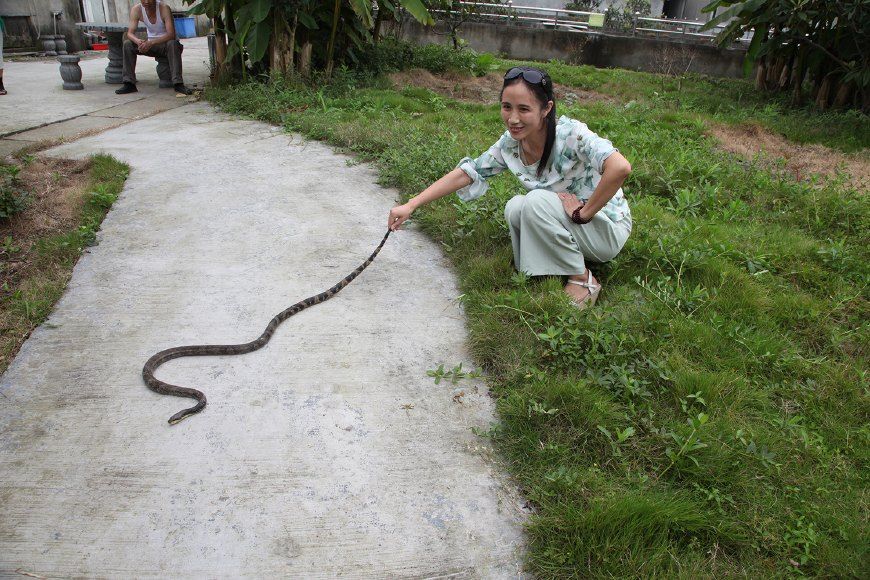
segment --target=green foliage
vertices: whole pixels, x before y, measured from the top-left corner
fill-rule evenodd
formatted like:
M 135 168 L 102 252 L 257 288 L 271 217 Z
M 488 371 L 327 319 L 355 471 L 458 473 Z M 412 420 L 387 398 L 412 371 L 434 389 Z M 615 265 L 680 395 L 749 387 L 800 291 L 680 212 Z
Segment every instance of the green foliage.
M 90 190 L 79 218 L 78 225 L 66 231 L 38 239 L 25 249 L 10 236 L 6 236 L 0 245 L 0 256 L 4 261 L 14 259 L 22 265 L 3 285 L 2 315 L 6 327 L 0 341 L 0 371 L 9 362 L 8 358 L 20 345 L 33 328 L 44 321 L 63 292 L 71 270 L 85 247 L 93 242 L 102 219 L 111 204 L 120 192 L 129 169 L 124 165 L 107 156 L 97 156 L 92 159 L 89 171 L 89 186 Z M 28 156 L 24 156 L 23 163 L 29 163 Z
M 389 73 L 412 68 L 422 68 L 437 74 L 451 71 L 481 76 L 489 71 L 495 64 L 494 56 L 486 54 L 478 54 L 471 49 L 463 48 L 457 50 L 444 45 L 430 44 L 423 46 L 389 37 L 383 39 L 377 44 L 370 46 L 361 53 L 356 69 L 379 74 Z
M 227 58 L 231 59 L 237 55 L 246 55 L 253 68 L 264 61 L 270 46 L 276 46 L 280 42 L 288 42 L 287 32 L 299 24 L 313 43 L 322 64 L 331 73 L 335 46 L 342 46 L 346 52 L 341 61 L 357 61 L 359 53 L 372 43 L 371 30 L 374 24 L 372 14 L 372 0 L 352 0 L 348 2 L 318 2 L 310 0 L 184 0 L 185 4 L 190 5 L 189 14 L 204 14 L 212 18 L 221 17 L 227 21 L 232 14 L 232 23 L 227 22 L 228 49 Z M 432 25 L 433 21 L 422 0 L 398 0 L 392 3 L 383 1 L 381 9 L 395 11 L 400 6 L 422 23 Z
M 572 0 L 564 5 L 565 10 L 577 11 L 592 12 L 600 10 L 601 0 Z
M 634 22 L 636 12 L 641 16 L 650 16 L 651 4 L 650 0 L 625 0 L 620 7 L 615 7 L 611 6 L 605 13 L 605 20 L 604 24 L 605 28 L 626 31 L 631 30 Z
M 608 264 L 591 266 L 605 287 L 596 307 L 580 312 L 570 306 L 558 277 L 530 278 L 514 271 L 503 206 L 523 188 L 506 174 L 491 180 L 488 194 L 469 204 L 447 197 L 414 213 L 415 219 L 450 256 L 459 277 L 471 348 L 497 402 L 500 421 L 479 434 L 493 439 L 536 512 L 530 523 L 529 570 L 538 577 L 779 577 L 797 574 L 836 577 L 862 576 L 865 556 L 866 423 L 868 318 L 868 200 L 839 181 L 804 182 L 721 152 L 705 134 L 708 122 L 749 121 L 782 126 L 807 140 L 860 149 L 867 136 L 855 135 L 864 122 L 853 114 L 795 111 L 755 94 L 745 82 L 688 77 L 679 94 L 653 75 L 550 63 L 546 67 L 558 84 L 608 93 L 617 101 L 558 107 L 613 141 L 632 163 L 633 173 L 625 185 L 635 229 L 622 253 Z M 411 197 L 455 166 L 459 158 L 483 152 L 504 130 L 494 106 L 456 102 L 421 88 L 387 89 L 374 82 L 345 92 L 285 83 L 248 84 L 208 94 L 226 110 L 246 113 L 349 149 L 379 167 L 380 183 Z M 436 381 L 460 380 L 463 368 L 440 365 L 427 373 Z M 518 63 L 499 60 L 502 70 Z
M 857 87 L 859 93 L 870 89 L 870 42 L 870 4 L 864 0 L 845 0 L 834 2 L 815 0 L 713 0 L 702 10 L 706 12 L 720 11 L 701 30 L 707 30 L 718 24 L 727 24 L 718 37 L 721 46 L 748 32 L 754 33 L 747 53 L 744 70 L 748 75 L 757 59 L 766 59 L 771 61 L 775 58 L 794 66 L 795 70 L 785 87 L 794 91 L 793 103 L 798 104 L 805 71 L 814 78 L 817 89 L 826 77 Z M 867 109 L 868 101 L 864 96 L 858 106 Z M 823 108 L 828 105 L 825 97 Z
M 20 166 L 13 164 L 6 164 L 0 163 L 0 221 L 7 220 L 14 215 L 24 210 L 29 203 L 29 196 L 22 188 L 22 183 L 18 176 L 20 172 Z
M 434 73 L 443 73 L 449 71 L 456 71 L 467 72 L 475 70 L 477 56 L 473 51 L 466 49 L 456 50 L 439 44 L 429 44 L 419 47 L 415 51 L 414 66 L 428 70 Z

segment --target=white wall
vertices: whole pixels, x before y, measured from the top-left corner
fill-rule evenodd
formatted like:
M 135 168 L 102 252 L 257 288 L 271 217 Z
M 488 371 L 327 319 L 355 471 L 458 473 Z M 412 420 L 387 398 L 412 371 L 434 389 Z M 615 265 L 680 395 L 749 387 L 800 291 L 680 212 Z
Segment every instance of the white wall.
M 569 0 L 512 0 L 514 5 L 525 6 L 530 6 L 546 8 L 564 8 Z M 602 11 L 606 8 L 610 7 L 621 8 L 623 4 L 623 0 L 600 0 L 598 11 Z M 657 16 L 661 14 L 664 0 L 651 0 L 651 14 Z

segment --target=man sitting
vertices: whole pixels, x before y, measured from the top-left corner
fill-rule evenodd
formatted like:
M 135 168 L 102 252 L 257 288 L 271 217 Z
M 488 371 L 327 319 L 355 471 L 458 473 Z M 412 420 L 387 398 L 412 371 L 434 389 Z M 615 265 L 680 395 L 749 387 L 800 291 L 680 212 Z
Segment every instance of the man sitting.
M 135 71 L 137 55 L 168 58 L 168 62 L 173 86 L 176 92 L 188 95 L 193 92 L 184 85 L 182 77 L 182 64 L 181 55 L 183 47 L 176 37 L 173 17 L 169 6 L 158 0 L 141 0 L 141 4 L 136 4 L 131 8 L 130 21 L 123 47 L 123 86 L 115 91 L 117 95 L 137 92 Z M 135 35 L 140 21 L 144 23 L 147 30 L 147 40 L 142 40 Z

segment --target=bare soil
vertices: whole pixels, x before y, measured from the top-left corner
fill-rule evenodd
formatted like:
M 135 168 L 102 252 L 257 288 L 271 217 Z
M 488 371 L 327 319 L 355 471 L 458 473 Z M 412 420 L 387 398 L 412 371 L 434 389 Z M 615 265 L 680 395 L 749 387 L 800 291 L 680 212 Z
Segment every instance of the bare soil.
M 19 177 L 23 184 L 23 190 L 29 193 L 30 202 L 25 211 L 12 217 L 8 222 L 0 222 L 0 237 L 11 236 L 19 246 L 38 237 L 58 233 L 75 225 L 84 202 L 84 189 L 87 184 L 89 176 L 90 160 L 77 161 L 37 157 L 20 171 Z
M 503 81 L 501 73 L 491 72 L 482 77 L 468 76 L 456 73 L 448 73 L 436 75 L 424 69 L 409 69 L 388 76 L 398 90 L 408 85 L 425 88 L 444 96 L 460 101 L 487 104 L 497 104 Z M 569 104 L 601 101 L 616 102 L 615 98 L 611 96 L 556 84 L 553 89 L 557 102 Z
M 822 176 L 826 180 L 836 178 L 839 171 L 845 175 L 846 183 L 857 191 L 866 191 L 870 185 L 870 156 L 867 152 L 852 154 L 843 153 L 818 144 L 797 144 L 771 132 L 765 128 L 755 124 L 727 125 L 719 124 L 710 125 L 707 133 L 717 139 L 722 149 L 748 160 L 758 159 L 761 163 L 773 169 L 783 169 L 799 181 L 808 180 L 814 175 Z

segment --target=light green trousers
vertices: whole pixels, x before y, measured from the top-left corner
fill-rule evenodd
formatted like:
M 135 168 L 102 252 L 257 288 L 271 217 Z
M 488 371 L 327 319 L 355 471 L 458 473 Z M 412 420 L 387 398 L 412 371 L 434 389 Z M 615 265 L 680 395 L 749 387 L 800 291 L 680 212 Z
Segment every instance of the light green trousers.
M 505 207 L 505 218 L 509 225 L 516 269 L 531 276 L 548 275 L 572 275 L 583 274 L 586 269 L 586 261 L 603 262 L 611 260 L 620 252 L 631 232 L 632 224 L 630 215 L 615 223 L 600 210 L 588 224 L 577 224 L 571 221 L 556 193 L 548 190 L 536 189 L 525 195 L 518 195 L 509 200 Z

